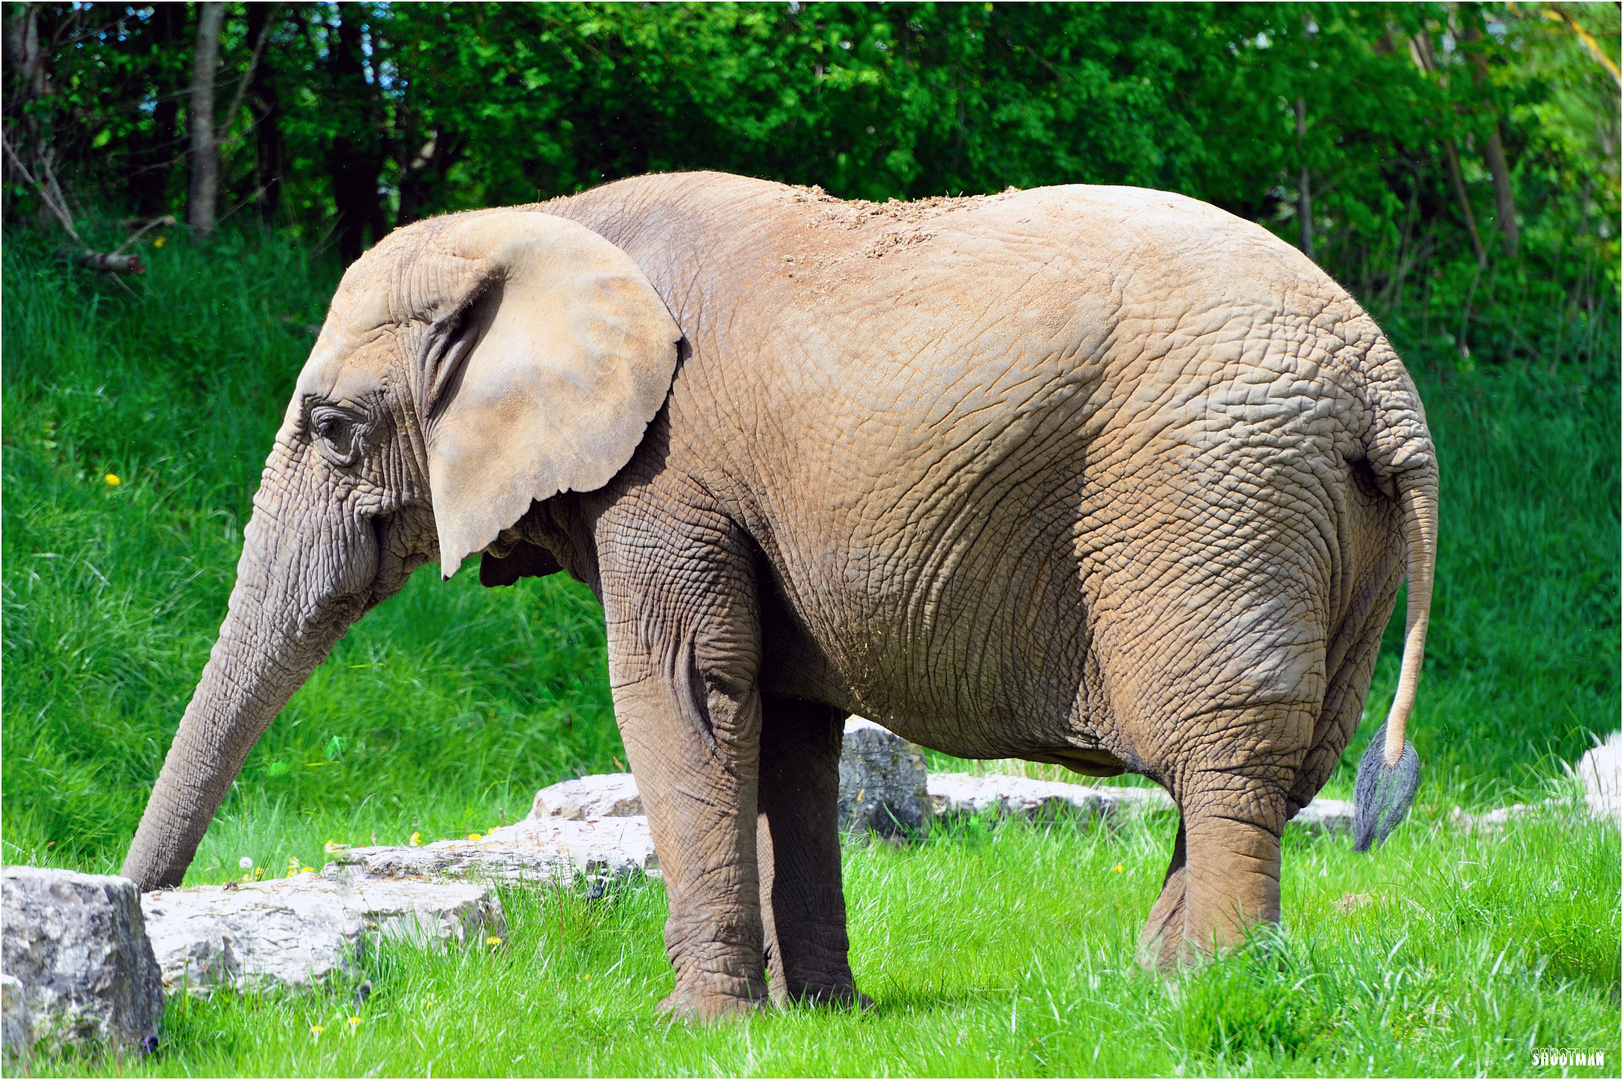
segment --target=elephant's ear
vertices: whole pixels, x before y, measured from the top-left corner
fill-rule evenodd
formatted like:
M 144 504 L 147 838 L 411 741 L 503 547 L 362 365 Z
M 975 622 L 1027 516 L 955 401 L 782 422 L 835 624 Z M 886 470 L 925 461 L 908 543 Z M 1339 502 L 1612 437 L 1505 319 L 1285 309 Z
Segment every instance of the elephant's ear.
M 681 330 L 644 274 L 622 250 L 580 225 L 541 212 L 479 212 L 448 221 L 432 242 L 453 277 L 472 281 L 464 304 L 432 327 L 423 359 L 422 390 L 431 498 L 438 531 L 442 574 L 450 578 L 467 555 L 483 550 L 537 501 L 565 491 L 589 491 L 602 487 L 627 463 L 668 393 L 677 360 Z

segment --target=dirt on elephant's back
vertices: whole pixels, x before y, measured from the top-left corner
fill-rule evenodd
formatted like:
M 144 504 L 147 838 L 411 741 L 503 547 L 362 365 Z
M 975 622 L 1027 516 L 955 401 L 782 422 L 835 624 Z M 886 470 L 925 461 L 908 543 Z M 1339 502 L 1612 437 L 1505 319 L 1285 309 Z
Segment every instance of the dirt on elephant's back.
M 795 186 L 789 189 L 791 202 L 812 208 L 810 223 L 815 228 L 832 228 L 843 234 L 861 232 L 861 237 L 846 236 L 826 251 L 813 244 L 788 261 L 801 263 L 799 269 L 823 271 L 856 260 L 877 259 L 929 241 L 937 234 L 928 224 L 946 213 L 1002 197 L 981 195 L 957 197 L 940 196 L 908 201 L 892 200 L 882 203 L 859 200 L 844 200 L 831 196 L 820 188 Z

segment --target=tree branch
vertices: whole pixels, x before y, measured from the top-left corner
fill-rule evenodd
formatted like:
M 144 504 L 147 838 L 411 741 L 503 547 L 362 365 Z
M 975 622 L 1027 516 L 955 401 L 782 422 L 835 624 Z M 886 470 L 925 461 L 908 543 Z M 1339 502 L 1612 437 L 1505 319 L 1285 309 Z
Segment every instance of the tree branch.
M 114 274 L 143 274 L 145 269 L 138 254 L 124 254 L 124 249 L 148 229 L 142 229 L 112 253 L 101 253 L 90 249 L 78 234 L 64 201 L 60 188 L 48 161 L 42 159 L 40 163 L 43 179 L 34 176 L 13 149 L 9 139 L 0 139 L 5 155 L 21 177 L 34 188 L 80 250 L 75 259 L 80 265 Z
M 1557 22 L 1564 22 L 1582 41 L 1594 57 L 1605 69 L 1618 85 L 1620 91 L 1623 91 L 1623 73 L 1618 66 L 1602 49 L 1597 40 L 1566 11 L 1555 7 L 1546 7 L 1543 13 L 1545 18 Z
M 281 5 L 277 3 L 270 3 L 270 11 L 266 16 L 266 21 L 252 50 L 247 68 L 239 83 L 230 107 L 226 113 L 223 126 L 217 130 L 216 143 L 223 146 L 228 138 L 235 123 L 248 88 L 252 81 L 274 23 L 275 9 Z

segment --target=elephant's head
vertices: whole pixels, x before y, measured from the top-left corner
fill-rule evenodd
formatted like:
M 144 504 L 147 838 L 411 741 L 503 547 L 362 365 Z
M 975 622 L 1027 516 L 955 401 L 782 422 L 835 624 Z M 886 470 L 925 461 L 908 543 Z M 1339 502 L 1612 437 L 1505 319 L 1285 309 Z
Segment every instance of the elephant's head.
M 121 872 L 145 889 L 178 885 L 222 799 L 253 745 L 353 621 L 400 588 L 415 567 L 438 558 L 447 577 L 526 513 L 534 500 L 601 487 L 626 464 L 669 391 L 681 333 L 649 281 L 625 253 L 580 225 L 541 212 L 479 211 L 426 221 L 391 234 L 347 270 L 297 385 L 262 476 L 224 623 L 164 764 Z

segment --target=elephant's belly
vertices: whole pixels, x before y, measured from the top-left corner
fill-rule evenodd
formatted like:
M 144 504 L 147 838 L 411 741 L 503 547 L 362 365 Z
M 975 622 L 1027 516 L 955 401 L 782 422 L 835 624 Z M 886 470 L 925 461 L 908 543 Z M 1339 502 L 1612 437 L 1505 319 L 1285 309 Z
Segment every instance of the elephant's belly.
M 1017 757 L 1055 763 L 1092 775 L 1115 775 L 1124 767 L 1108 744 L 1109 718 L 1096 665 L 1089 662 L 1090 632 L 1075 552 L 1075 496 L 1062 484 L 1044 484 L 1041 476 L 1005 488 L 991 505 L 966 505 L 937 527 L 937 539 L 911 560 L 895 556 L 906 541 L 882 536 L 846 541 L 844 562 L 812 582 L 804 572 L 774 592 L 763 615 L 767 642 L 762 686 L 770 692 L 817 700 L 869 717 L 911 740 L 957 757 Z

